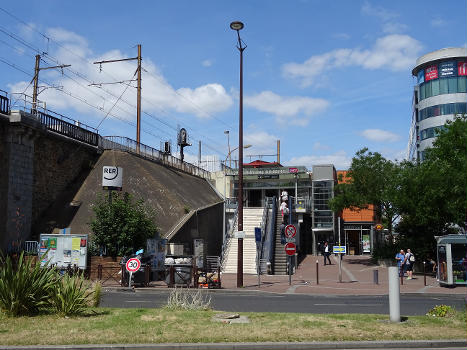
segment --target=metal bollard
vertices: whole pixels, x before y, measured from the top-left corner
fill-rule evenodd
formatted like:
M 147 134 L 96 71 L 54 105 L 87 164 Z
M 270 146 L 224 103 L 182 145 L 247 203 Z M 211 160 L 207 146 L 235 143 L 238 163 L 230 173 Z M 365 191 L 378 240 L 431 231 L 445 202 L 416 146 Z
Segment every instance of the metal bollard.
M 316 283 L 318 286 L 319 282 L 319 263 L 317 259 L 316 261 Z
M 423 268 L 424 282 L 424 286 L 428 285 L 426 283 L 426 263 L 424 260 L 423 264 Z
M 170 286 L 170 287 L 174 287 L 175 283 L 175 269 L 173 265 L 171 265 L 169 269 L 169 274 L 170 282 L 169 280 Z
M 147 288 L 149 286 L 150 278 L 150 276 L 151 268 L 149 264 L 146 264 L 145 267 L 145 280 L 144 284 Z
M 379 273 L 379 272 L 376 268 L 374 271 L 373 269 L 373 283 L 377 285 L 380 284 L 378 282 L 379 276 L 378 277 Z
M 397 267 L 389 267 L 388 270 L 389 294 L 389 300 L 390 322 L 401 322 L 400 313 L 400 287 L 398 281 L 398 274 Z

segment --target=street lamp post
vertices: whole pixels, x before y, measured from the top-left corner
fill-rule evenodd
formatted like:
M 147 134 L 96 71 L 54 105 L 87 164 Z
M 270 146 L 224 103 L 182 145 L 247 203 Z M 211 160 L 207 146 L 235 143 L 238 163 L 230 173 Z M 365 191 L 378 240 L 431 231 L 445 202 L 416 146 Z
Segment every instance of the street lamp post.
M 229 163 L 229 167 L 231 167 L 231 160 L 230 156 L 231 152 L 230 148 L 229 133 L 230 135 L 229 130 L 225 130 L 224 133 L 225 134 L 227 135 L 228 143 L 228 147 Z M 224 163 L 225 165 L 225 162 Z
M 240 55 L 240 79 L 239 102 L 239 161 L 238 174 L 239 178 L 238 193 L 238 231 L 243 231 L 243 52 L 246 47 L 241 40 L 239 32 L 245 25 L 239 21 L 235 21 L 230 24 L 230 29 L 237 31 L 238 43 L 237 49 L 238 48 Z M 243 287 L 243 238 L 238 238 L 238 248 L 237 271 L 237 288 Z

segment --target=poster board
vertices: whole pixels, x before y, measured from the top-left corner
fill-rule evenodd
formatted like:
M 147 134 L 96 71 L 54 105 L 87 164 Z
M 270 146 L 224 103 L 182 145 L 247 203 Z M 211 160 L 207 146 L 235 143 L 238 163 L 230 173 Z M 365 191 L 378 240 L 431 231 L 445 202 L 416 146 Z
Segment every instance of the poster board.
M 87 254 L 88 234 L 69 234 L 65 235 L 61 234 L 41 234 L 39 244 L 40 244 L 39 255 L 41 266 L 45 265 L 47 261 L 59 268 L 66 268 L 69 266 L 73 267 L 75 265 L 80 269 L 87 269 Z
M 147 239 L 147 245 L 146 254 L 150 256 L 151 271 L 165 271 L 165 254 L 167 242 L 167 239 Z

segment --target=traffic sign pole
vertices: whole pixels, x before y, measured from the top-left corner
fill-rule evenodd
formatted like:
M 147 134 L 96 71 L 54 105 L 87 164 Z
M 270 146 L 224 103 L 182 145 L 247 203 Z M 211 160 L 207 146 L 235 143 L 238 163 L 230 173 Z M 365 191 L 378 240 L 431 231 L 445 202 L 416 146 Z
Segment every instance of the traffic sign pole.
M 131 289 L 131 285 L 132 277 L 133 272 L 131 270 L 129 273 L 129 284 L 128 282 L 129 289 Z
M 339 282 L 342 283 L 342 254 L 339 254 Z M 342 218 L 338 217 L 338 234 L 339 246 L 341 246 L 341 219 Z

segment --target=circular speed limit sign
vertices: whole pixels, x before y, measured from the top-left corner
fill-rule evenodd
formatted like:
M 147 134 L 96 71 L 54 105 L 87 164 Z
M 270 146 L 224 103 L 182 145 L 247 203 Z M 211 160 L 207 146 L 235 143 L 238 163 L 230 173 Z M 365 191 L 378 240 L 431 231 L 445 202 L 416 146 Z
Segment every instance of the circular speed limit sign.
M 126 270 L 129 272 L 135 272 L 139 270 L 141 266 L 141 263 L 139 259 L 135 258 L 132 258 L 128 260 L 126 264 Z

